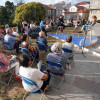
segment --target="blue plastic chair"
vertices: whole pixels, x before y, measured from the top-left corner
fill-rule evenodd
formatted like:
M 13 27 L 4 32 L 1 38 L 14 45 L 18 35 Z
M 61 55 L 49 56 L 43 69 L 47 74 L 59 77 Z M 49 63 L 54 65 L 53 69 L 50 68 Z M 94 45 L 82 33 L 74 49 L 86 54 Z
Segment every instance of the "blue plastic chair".
M 40 51 L 45 51 L 45 53 L 47 53 L 47 49 L 46 45 L 42 42 L 40 41 L 35 42 L 37 43 L 39 50 Z
M 57 88 L 57 89 L 60 89 L 61 88 L 62 82 L 64 77 L 64 81 L 65 81 L 65 70 L 62 65 L 58 63 L 54 63 L 54 62 L 46 61 L 46 62 L 50 66 L 55 68 L 62 68 L 63 71 L 64 71 L 64 73 L 61 74 L 59 73 L 55 73 L 49 70 L 49 72 L 54 75 L 59 76 L 61 75 L 62 76 L 62 79 L 60 84 L 60 88 Z M 56 88 L 56 87 L 55 87 Z
M 4 42 L 5 45 L 7 50 L 12 50 L 14 49 L 9 49 L 7 46 L 9 43 Z
M 34 58 L 32 54 L 28 49 L 21 47 L 19 47 L 19 50 L 23 53 L 30 56 L 32 62 L 31 65 L 32 67 L 34 60 Z
M 18 75 L 25 83 L 29 85 L 33 85 L 37 87 L 39 90 L 35 92 L 30 92 L 33 94 L 42 94 L 40 98 L 40 100 L 42 100 L 42 98 L 44 94 L 44 93 L 38 86 L 35 82 L 29 79 L 22 76 L 23 75 L 18 74 Z M 25 100 L 27 92 L 28 91 L 26 91 L 23 97 L 23 100 Z
M 67 53 L 72 53 L 72 50 L 70 50 L 66 48 L 62 48 L 62 52 L 63 51 Z
M 62 48 L 62 50 L 64 53 L 68 53 L 72 54 L 73 52 L 73 51 L 66 48 Z M 69 63 L 73 63 L 72 67 L 73 65 L 74 67 L 74 61 L 72 56 L 71 58 L 67 58 L 69 59 Z
M 62 68 L 64 70 L 62 65 L 60 64 L 48 61 L 46 61 L 47 64 L 55 68 Z M 49 72 L 55 75 L 62 75 L 64 74 L 54 73 L 51 71 Z
M 12 70 L 16 68 L 14 67 L 10 69 L 3 73 L 1 73 L 0 78 L 0 83 L 4 84 L 4 85 L 8 86 L 12 78 L 13 74 L 12 75 Z M 10 77 L 7 83 L 1 80 L 2 75 L 7 74 L 5 73 L 10 73 Z M 3 66 L 5 65 L 1 62 L 0 61 L 0 66 L 4 67 Z

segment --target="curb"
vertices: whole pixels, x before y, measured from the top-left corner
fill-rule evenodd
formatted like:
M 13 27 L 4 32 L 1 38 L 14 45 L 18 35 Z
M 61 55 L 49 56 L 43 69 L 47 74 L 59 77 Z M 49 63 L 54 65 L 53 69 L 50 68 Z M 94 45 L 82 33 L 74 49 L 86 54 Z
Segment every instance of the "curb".
M 85 48 L 81 47 L 83 49 L 85 50 L 83 51 L 90 52 L 94 55 L 100 57 L 100 53 L 97 52 L 88 48 L 83 47 Z M 48 34 L 50 36 L 55 37 L 53 38 L 59 39 L 59 38 L 56 37 Z M 75 47 L 79 47 L 80 49 L 80 46 L 79 46 L 75 44 L 74 43 Z M 66 40 L 60 39 L 61 41 L 64 42 Z

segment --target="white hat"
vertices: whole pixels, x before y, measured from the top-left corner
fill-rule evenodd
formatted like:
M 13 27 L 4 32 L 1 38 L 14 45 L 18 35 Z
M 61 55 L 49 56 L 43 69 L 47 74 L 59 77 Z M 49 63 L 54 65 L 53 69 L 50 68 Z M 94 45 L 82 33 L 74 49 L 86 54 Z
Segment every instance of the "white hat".
M 60 44 L 61 43 L 57 42 L 53 44 L 51 48 L 51 51 L 54 52 L 60 52 Z

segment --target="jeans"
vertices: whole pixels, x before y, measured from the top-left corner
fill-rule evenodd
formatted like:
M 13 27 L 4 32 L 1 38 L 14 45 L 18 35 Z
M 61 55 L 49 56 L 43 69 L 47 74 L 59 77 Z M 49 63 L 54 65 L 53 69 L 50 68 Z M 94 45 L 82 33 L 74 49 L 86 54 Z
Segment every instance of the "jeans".
M 44 32 L 46 37 L 47 37 L 47 33 L 45 29 L 46 28 L 41 28 L 41 32 L 42 30 Z
M 85 31 L 86 30 L 91 30 L 92 28 L 92 26 L 88 26 L 84 25 L 82 27 L 84 33 Z

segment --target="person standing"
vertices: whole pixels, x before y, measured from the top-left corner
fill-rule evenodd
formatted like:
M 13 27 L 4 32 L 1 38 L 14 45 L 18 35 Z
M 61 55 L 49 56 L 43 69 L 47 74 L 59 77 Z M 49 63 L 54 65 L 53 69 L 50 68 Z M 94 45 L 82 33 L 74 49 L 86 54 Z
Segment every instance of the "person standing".
M 25 34 L 29 35 L 28 34 L 28 24 L 25 20 L 23 21 L 22 22 L 23 27 L 25 30 Z

